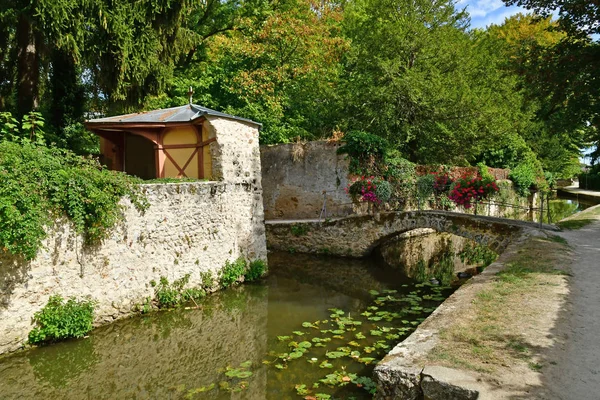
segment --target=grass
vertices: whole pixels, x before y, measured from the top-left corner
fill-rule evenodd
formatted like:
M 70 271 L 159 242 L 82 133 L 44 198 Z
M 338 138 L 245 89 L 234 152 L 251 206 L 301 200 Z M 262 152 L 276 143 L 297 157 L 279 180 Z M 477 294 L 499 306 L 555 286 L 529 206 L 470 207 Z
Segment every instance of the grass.
M 572 220 L 567 220 L 559 222 L 557 224 L 561 229 L 572 230 L 580 229 L 588 225 L 594 221 L 593 219 L 570 219 Z
M 561 221 L 556 224 L 558 226 L 562 229 L 571 230 L 581 229 L 582 228 L 599 219 L 600 215 L 600 206 L 596 206 L 585 210 L 567 219 Z
M 440 341 L 427 357 L 428 361 L 454 368 L 471 370 L 486 374 L 492 374 L 499 369 L 519 365 L 537 372 L 543 367 L 537 363 L 536 354 L 539 344 L 535 336 L 537 327 L 547 322 L 539 318 L 548 310 L 548 301 L 564 285 L 565 275 L 569 273 L 564 268 L 567 258 L 568 246 L 562 237 L 550 236 L 546 238 L 530 238 L 522 245 L 517 253 L 505 261 L 505 268 L 490 281 L 481 284 L 481 289 L 474 294 L 470 305 L 466 305 L 460 321 L 454 322 L 440 333 Z

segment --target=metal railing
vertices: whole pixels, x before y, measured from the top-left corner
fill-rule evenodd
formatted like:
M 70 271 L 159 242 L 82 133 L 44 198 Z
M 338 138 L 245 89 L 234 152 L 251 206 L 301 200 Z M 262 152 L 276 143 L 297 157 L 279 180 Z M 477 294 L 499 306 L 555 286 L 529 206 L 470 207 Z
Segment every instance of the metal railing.
M 503 218 L 539 222 L 541 229 L 545 219 L 549 224 L 553 224 L 551 210 L 549 205 L 551 193 L 540 191 L 538 192 L 532 192 L 532 197 L 528 206 L 504 201 L 493 196 L 491 198 L 476 200 L 470 202 L 470 207 L 458 206 L 452 203 L 445 203 L 451 206 L 454 210 L 459 209 L 462 213 L 471 214 L 470 209 L 473 215 L 485 215 Z M 416 183 L 413 190 L 409 190 L 409 195 L 402 197 L 393 197 L 388 200 L 382 210 L 389 211 L 439 210 L 452 211 L 449 207 L 441 205 L 441 196 L 433 194 L 424 197 L 421 190 L 419 190 Z M 319 217 L 319 221 L 328 219 L 327 201 L 333 195 L 342 192 L 346 193 L 344 189 L 322 190 L 323 202 Z M 492 211 L 494 207 L 515 210 L 513 214 L 492 215 Z M 358 205 L 353 201 L 344 203 L 336 202 L 336 206 Z M 438 190 L 439 193 L 449 191 L 449 186 L 447 190 Z M 374 205 L 375 209 L 382 205 Z M 536 201 L 535 195 L 539 196 Z M 540 206 L 533 205 L 535 202 Z

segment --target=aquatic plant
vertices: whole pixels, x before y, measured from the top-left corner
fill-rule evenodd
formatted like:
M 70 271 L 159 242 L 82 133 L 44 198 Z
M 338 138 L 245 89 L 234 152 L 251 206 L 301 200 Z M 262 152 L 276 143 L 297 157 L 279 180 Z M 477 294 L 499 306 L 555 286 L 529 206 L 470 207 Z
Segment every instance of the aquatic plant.
M 65 302 L 63 298 L 59 295 L 55 295 L 50 297 L 46 306 L 34 314 L 33 322 L 36 326 L 29 334 L 28 338 L 30 344 L 36 344 L 53 342 L 70 338 L 78 338 L 82 337 L 92 330 L 93 317 L 95 302 L 89 299 L 85 300 L 77 300 L 71 297 Z

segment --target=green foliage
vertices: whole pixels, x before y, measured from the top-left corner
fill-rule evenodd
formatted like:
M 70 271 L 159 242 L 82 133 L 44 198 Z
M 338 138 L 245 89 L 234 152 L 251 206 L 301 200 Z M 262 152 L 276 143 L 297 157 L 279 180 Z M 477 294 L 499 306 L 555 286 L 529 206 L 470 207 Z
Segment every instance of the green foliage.
M 423 258 L 420 258 L 417 262 L 416 266 L 415 267 L 415 273 L 414 277 L 417 282 L 426 282 L 430 277 L 430 275 L 426 264 Z
M 510 173 L 510 179 L 515 183 L 515 189 L 519 195 L 525 197 L 530 195 L 530 190 L 538 183 L 540 175 L 543 173 L 539 164 L 533 157 L 529 157 L 517 165 Z
M 499 255 L 486 247 L 478 244 L 467 243 L 467 244 L 462 251 L 458 253 L 461 261 L 469 265 L 480 265 L 484 267 L 488 266 L 496 260 Z
M 56 216 L 66 215 L 74 225 L 77 232 L 83 234 L 86 244 L 97 243 L 107 236 L 109 231 L 121 218 L 121 208 L 118 202 L 126 195 L 141 212 L 147 208 L 147 202 L 140 193 L 137 185 L 139 181 L 124 174 L 103 169 L 96 160 L 81 157 L 67 151 L 39 146 L 29 143 L 19 144 L 7 141 L 0 141 L 0 174 L 2 181 L 0 188 L 0 248 L 9 253 L 31 259 L 35 257 L 45 235 L 45 227 L 53 225 Z
M 92 330 L 93 316 L 95 303 L 90 300 L 84 300 L 78 301 L 73 298 L 68 299 L 66 303 L 60 295 L 51 296 L 46 306 L 41 310 L 35 313 L 33 320 L 35 327 L 29 334 L 29 344 L 35 344 L 48 343 L 71 338 L 79 338 L 84 336 Z
M 376 197 L 382 202 L 387 202 L 391 199 L 392 193 L 392 185 L 387 181 L 384 180 L 379 182 L 376 186 L 375 193 Z
M 222 287 L 226 288 L 237 282 L 244 274 L 246 271 L 246 260 L 241 255 L 238 259 L 233 262 L 226 261 L 224 268 L 220 271 L 219 282 Z
M 454 278 L 454 252 L 449 248 L 437 261 L 433 263 L 432 274 L 440 281 L 442 285 L 446 286 L 450 284 Z
M 292 235 L 297 236 L 303 236 L 307 234 L 310 228 L 306 225 L 296 224 L 292 224 L 290 228 Z
M 583 173 L 578 176 L 579 186 L 581 189 L 596 190 L 600 190 L 600 174 L 593 171 L 589 173 Z
M 477 164 L 479 174 L 484 181 L 495 181 L 494 177 L 489 171 L 488 167 L 482 162 L 481 162 Z
M 201 288 L 184 288 L 189 282 L 190 274 L 186 274 L 186 275 L 170 284 L 166 277 L 161 276 L 157 286 L 154 281 L 150 283 L 155 287 L 155 297 L 158 308 L 173 308 L 191 301 L 199 300 L 205 296 L 205 291 Z
M 425 174 L 427 175 L 420 176 L 417 180 L 417 195 L 420 201 L 426 201 L 434 194 L 434 190 L 435 176 L 431 174 Z
M 215 279 L 213 275 L 212 271 L 206 271 L 200 273 L 201 280 L 202 284 L 202 287 L 207 291 L 211 290 L 214 288 L 215 284 Z
M 245 281 L 250 282 L 260 279 L 264 274 L 267 270 L 267 266 L 265 260 L 258 259 L 249 263 L 248 269 L 244 275 Z
M 389 201 L 392 195 L 392 187 L 390 183 L 382 179 L 371 176 L 372 177 L 360 177 L 353 181 L 347 188 L 347 192 L 351 197 L 354 202 L 363 201 L 373 203 L 378 205 Z
M 338 154 L 347 154 L 350 158 L 350 162 L 349 169 L 351 173 L 359 175 L 374 175 L 378 173 L 381 162 L 388 151 L 389 147 L 389 143 L 380 137 L 363 131 L 350 131 L 344 137 L 344 145 L 338 148 Z

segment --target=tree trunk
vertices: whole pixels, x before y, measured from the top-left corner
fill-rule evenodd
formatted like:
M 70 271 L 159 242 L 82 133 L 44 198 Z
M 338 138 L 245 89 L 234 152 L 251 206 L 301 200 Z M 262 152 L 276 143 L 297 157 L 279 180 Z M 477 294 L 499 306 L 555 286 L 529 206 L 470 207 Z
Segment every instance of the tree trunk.
M 84 89 L 81 83 L 77 67 L 71 54 L 63 50 L 53 49 L 51 59 L 52 66 L 50 78 L 50 86 L 52 94 L 52 104 L 50 105 L 51 115 L 51 122 L 56 129 L 60 130 L 75 122 L 81 122 L 83 119 L 85 100 Z
M 39 100 L 40 59 L 37 49 L 36 36 L 30 20 L 27 15 L 22 14 L 18 17 L 16 34 L 17 44 L 17 113 L 19 118 L 31 111 L 37 109 Z

